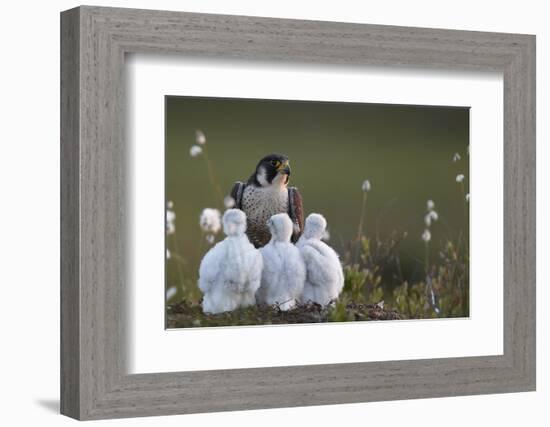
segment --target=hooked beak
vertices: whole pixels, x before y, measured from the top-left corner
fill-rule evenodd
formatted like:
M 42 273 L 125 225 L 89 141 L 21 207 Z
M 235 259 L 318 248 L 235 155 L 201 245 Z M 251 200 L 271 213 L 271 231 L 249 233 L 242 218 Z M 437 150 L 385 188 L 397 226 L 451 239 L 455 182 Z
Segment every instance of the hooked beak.
M 280 165 L 277 169 L 278 172 L 284 174 L 289 175 L 291 174 L 291 170 L 290 166 L 288 162 L 283 162 L 285 163 L 281 163 Z

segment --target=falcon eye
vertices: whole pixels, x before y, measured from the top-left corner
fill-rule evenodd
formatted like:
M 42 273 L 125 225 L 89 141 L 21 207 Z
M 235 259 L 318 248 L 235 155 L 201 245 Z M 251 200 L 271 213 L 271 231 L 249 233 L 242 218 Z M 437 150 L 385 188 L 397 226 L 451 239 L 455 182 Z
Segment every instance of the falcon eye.
M 272 160 L 271 163 L 272 166 L 277 167 L 281 164 L 280 163 L 278 160 Z

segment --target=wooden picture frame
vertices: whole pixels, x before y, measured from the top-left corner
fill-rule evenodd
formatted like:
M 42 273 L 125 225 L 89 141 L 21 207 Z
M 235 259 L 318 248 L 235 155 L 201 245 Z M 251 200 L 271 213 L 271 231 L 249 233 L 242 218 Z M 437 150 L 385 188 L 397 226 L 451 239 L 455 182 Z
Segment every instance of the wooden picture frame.
M 82 6 L 61 13 L 61 413 L 80 420 L 301 406 L 535 390 L 535 36 L 508 34 L 232 16 Z M 125 279 L 127 270 L 125 212 L 126 169 L 124 111 L 124 62 L 126 53 L 176 54 L 197 57 L 238 58 L 352 65 L 382 65 L 398 67 L 423 67 L 454 70 L 486 70 L 502 72 L 504 81 L 504 354 L 492 356 L 282 367 L 128 375 L 126 371 Z

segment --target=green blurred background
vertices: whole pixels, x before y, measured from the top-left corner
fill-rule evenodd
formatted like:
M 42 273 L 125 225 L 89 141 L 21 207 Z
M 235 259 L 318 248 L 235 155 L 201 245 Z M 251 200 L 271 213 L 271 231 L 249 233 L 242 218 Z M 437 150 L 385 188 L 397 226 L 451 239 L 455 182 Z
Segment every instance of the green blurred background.
M 409 233 L 399 246 L 403 277 L 411 281 L 423 278 L 424 245 L 420 237 L 423 231 L 427 200 L 432 199 L 441 219 L 432 226 L 432 245 L 436 247 L 446 241 L 455 239 L 460 232 L 467 235 L 468 227 L 465 204 L 460 185 L 455 181 L 458 173 L 464 174 L 467 194 L 469 171 L 469 108 L 323 102 L 185 97 L 166 96 L 166 200 L 174 203 L 176 234 L 167 237 L 166 244 L 172 255 L 166 262 L 166 287 L 178 289 L 172 300 L 201 298 L 195 283 L 200 260 L 209 247 L 198 224 L 200 212 L 206 207 L 222 208 L 222 202 L 210 184 L 204 154 L 191 158 L 189 150 L 195 143 L 195 130 L 201 129 L 207 137 L 205 148 L 222 191 L 227 195 L 235 181 L 248 179 L 259 159 L 272 152 L 286 154 L 292 167 L 291 184 L 298 187 L 303 197 L 306 215 L 313 212 L 321 213 L 327 218 L 330 237 L 329 243 L 338 253 L 343 253 L 348 243 L 357 233 L 362 197 L 361 184 L 367 178 L 373 187 L 368 194 L 365 235 L 385 239 L 393 231 Z M 459 153 L 462 159 L 453 163 L 454 153 Z M 437 257 L 437 251 L 431 251 L 430 257 Z M 224 238 L 220 231 L 216 240 Z

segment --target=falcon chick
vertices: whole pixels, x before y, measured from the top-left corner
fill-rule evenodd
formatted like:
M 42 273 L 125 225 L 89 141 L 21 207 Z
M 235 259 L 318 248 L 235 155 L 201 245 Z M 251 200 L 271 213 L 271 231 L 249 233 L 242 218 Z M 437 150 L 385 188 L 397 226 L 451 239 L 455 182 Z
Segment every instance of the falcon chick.
M 300 300 L 304 303 L 313 302 L 324 305 L 337 298 L 342 290 L 344 285 L 344 277 L 341 264 L 337 253 L 329 246 L 325 243 L 321 241 L 326 229 L 327 223 L 325 219 L 322 215 L 313 213 L 306 218 L 304 234 L 300 238 L 297 244 L 306 266 L 307 275 L 302 296 Z
M 235 182 L 230 196 L 235 200 L 235 208 L 243 210 L 247 216 L 247 235 L 256 248 L 264 246 L 270 241 L 271 234 L 266 223 L 274 214 L 287 213 L 290 217 L 294 225 L 292 235 L 292 242 L 296 242 L 302 233 L 304 220 L 302 197 L 296 187 L 288 187 L 289 179 L 291 171 L 288 157 L 280 154 L 271 154 L 261 159 L 247 182 Z
M 223 229 L 227 237 L 208 251 L 202 260 L 199 271 L 199 287 L 204 295 L 202 305 L 204 313 L 217 313 L 229 311 L 255 304 L 255 294 L 260 285 L 263 261 L 260 253 L 249 241 L 245 233 L 246 229 L 246 216 L 242 210 L 230 209 L 223 214 Z
M 262 273 L 261 285 L 256 294 L 257 303 L 278 304 L 281 310 L 288 310 L 294 307 L 303 290 L 306 273 L 305 267 L 299 251 L 290 241 L 293 230 L 292 221 L 286 213 L 273 215 L 267 222 L 272 236 L 270 242 L 260 249 L 263 259 L 264 267 Z

